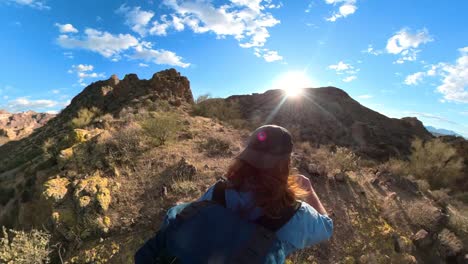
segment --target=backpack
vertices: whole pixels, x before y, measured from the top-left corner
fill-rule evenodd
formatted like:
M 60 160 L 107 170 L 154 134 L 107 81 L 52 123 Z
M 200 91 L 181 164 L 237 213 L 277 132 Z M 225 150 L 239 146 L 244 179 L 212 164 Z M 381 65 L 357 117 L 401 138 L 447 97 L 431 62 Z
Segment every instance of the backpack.
M 147 261 L 150 249 L 157 257 L 156 263 L 209 264 L 242 264 L 246 263 L 253 264 L 275 264 L 284 263 L 286 256 L 283 246 L 276 236 L 275 232 L 288 222 L 300 207 L 300 203 L 296 202 L 293 206 L 285 209 L 278 218 L 271 218 L 264 215 L 252 222 L 242 218 L 231 210 L 226 208 L 225 193 L 226 181 L 219 181 L 214 188 L 212 201 L 202 201 L 183 204 L 173 207 L 167 212 L 166 225 L 159 231 L 153 241 L 149 240 L 135 256 L 136 263 L 155 263 Z

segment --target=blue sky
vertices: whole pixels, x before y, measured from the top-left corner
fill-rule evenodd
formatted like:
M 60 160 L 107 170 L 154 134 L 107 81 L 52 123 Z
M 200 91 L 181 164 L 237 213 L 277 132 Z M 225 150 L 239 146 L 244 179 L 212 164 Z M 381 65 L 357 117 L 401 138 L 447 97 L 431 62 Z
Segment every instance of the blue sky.
M 189 78 L 195 96 L 208 93 L 215 97 L 261 92 L 290 83 L 298 83 L 314 87 L 333 85 L 343 89 L 362 104 L 391 117 L 416 116 L 427 125 L 450 129 L 468 137 L 468 27 L 468 1 L 452 0 L 378 0 L 236 0 L 224 1 L 214 0 L 110 1 L 0 0 L 0 107 L 14 112 L 32 109 L 38 111 L 59 111 L 88 84 L 99 79 L 106 79 L 115 73 L 122 79 L 126 73 L 137 73 L 140 78 L 150 78 L 154 72 L 173 67 Z

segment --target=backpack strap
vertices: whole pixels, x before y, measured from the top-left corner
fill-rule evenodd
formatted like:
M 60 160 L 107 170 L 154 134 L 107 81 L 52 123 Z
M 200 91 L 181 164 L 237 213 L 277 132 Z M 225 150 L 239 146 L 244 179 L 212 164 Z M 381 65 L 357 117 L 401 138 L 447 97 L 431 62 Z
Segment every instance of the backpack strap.
M 260 225 L 273 232 L 277 231 L 289 221 L 295 214 L 299 208 L 300 208 L 301 204 L 300 202 L 296 201 L 294 205 L 285 209 L 281 212 L 280 217 L 270 217 L 266 215 L 264 215 L 258 218 L 255 222 L 256 224 Z
M 251 238 L 241 250 L 235 254 L 233 259 L 231 260 L 230 264 L 240 264 L 263 263 L 266 256 L 277 239 L 276 232 L 292 218 L 300 207 L 301 203 L 296 201 L 294 205 L 287 208 L 282 212 L 281 217 L 276 218 L 268 217 L 264 215 L 255 221 L 256 227 L 254 232 Z
M 215 184 L 213 191 L 212 197 L 212 201 L 214 201 L 223 206 L 224 207 L 226 207 L 225 191 L 226 189 L 227 183 L 225 179 L 223 178 Z

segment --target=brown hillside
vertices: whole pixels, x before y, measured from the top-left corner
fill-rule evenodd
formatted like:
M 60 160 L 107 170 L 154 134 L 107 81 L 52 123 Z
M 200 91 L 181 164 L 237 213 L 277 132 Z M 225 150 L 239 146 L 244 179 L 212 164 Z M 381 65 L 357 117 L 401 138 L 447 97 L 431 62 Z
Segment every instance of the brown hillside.
M 11 140 L 18 140 L 27 136 L 31 134 L 35 129 L 40 127 L 44 125 L 51 119 L 55 116 L 54 114 L 42 113 L 37 113 L 33 111 L 29 111 L 20 113 L 10 113 L 4 110 L 0 110 L 0 145 L 5 143 Z
M 257 94 L 237 96 L 231 96 L 225 100 L 238 102 L 243 117 L 256 124 L 269 123 L 275 123 L 288 127 L 291 131 L 295 131 L 299 139 L 309 141 L 314 144 L 334 144 L 353 148 L 357 151 L 370 157 L 380 159 L 392 156 L 405 155 L 409 153 L 410 142 L 416 137 L 423 139 L 429 139 L 433 136 L 426 130 L 421 122 L 415 118 L 392 119 L 361 105 L 342 90 L 334 87 L 304 89 L 304 94 L 298 97 L 285 99 L 283 90 L 271 90 L 261 94 Z M 280 104 L 277 114 L 272 114 Z

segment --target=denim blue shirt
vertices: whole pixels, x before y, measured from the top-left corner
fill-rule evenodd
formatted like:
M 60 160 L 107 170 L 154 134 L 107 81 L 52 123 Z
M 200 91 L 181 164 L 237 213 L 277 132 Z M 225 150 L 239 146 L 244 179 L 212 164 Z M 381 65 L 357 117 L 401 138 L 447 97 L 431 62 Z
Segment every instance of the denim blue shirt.
M 294 251 L 308 247 L 330 238 L 333 231 L 333 221 L 328 216 L 319 214 L 314 208 L 305 202 L 301 202 L 301 206 L 293 217 L 282 228 L 278 230 L 276 234 L 279 240 L 283 242 L 286 253 L 288 255 Z M 254 206 L 253 199 L 253 194 L 250 192 L 238 192 L 232 189 L 227 189 L 225 193 L 226 203 L 226 207 L 236 212 L 246 212 L 246 217 L 250 220 L 254 220 L 262 215 L 262 209 Z M 211 186 L 208 190 L 199 200 L 211 200 L 212 198 L 214 186 Z

